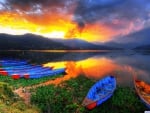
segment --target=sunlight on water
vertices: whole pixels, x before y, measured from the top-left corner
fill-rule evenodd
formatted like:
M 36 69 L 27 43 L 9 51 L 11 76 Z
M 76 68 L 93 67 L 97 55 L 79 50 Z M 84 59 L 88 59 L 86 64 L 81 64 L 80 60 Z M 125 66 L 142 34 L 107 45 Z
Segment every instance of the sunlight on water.
M 73 61 L 55 62 L 51 62 L 44 64 L 45 67 L 49 67 L 54 66 L 54 69 L 65 67 L 67 68 L 67 73 L 72 75 L 73 73 L 76 74 L 81 74 L 86 76 L 90 78 L 96 78 L 96 79 L 102 76 L 103 75 L 110 73 L 117 68 L 119 68 L 114 62 L 109 59 L 103 58 L 99 58 L 97 59 L 93 58 L 89 58 L 89 59 L 78 61 L 77 62 Z
M 8 51 L 10 52 L 3 53 L 3 55 L 1 51 L 0 56 L 4 56 L 6 55 L 7 57 L 21 59 L 26 59 L 32 63 L 32 62 L 44 65 L 46 67 L 53 67 L 53 69 L 64 68 L 66 68 L 66 71 L 67 75 L 63 76 L 52 81 L 48 81 L 48 83 L 58 84 L 64 81 L 68 80 L 72 78 L 75 78 L 81 75 L 81 76 L 85 76 L 91 79 L 98 80 L 105 76 L 110 75 L 114 75 L 117 79 L 117 83 L 120 85 L 124 85 L 133 86 L 133 76 L 137 76 L 138 78 L 142 79 L 147 82 L 150 83 L 150 56 L 149 52 L 144 53 L 130 52 L 124 52 L 126 51 L 120 52 L 92 52 L 50 52 L 40 51 L 42 52 L 36 51 L 19 51 L 13 52 L 15 51 Z M 19 54 L 21 58 L 18 57 Z
M 73 61 L 55 62 L 49 62 L 43 65 L 46 66 L 56 66 L 55 68 L 65 67 L 67 68 L 66 73 L 67 71 L 67 75 L 61 78 L 59 78 L 59 82 L 62 81 L 77 77 L 77 76 L 82 75 L 83 75 L 89 78 L 98 80 L 99 79 L 107 75 L 112 75 L 116 77 L 119 84 L 126 85 L 130 85 L 132 84 L 133 76 L 139 76 L 146 80 L 149 79 L 149 73 L 145 70 L 139 68 L 128 63 L 131 63 L 135 61 L 134 60 L 132 61 L 130 62 L 132 59 L 133 58 L 129 59 L 129 61 L 129 62 L 125 62 L 120 64 L 120 62 L 118 62 L 118 59 L 115 59 L 106 57 L 92 57 L 87 59 L 78 61 Z M 121 61 L 122 61 L 125 59 L 124 57 Z M 136 63 L 138 63 L 139 62 L 134 62 Z M 54 82 L 58 83 L 57 81 Z M 120 60 L 120 57 L 119 59 Z

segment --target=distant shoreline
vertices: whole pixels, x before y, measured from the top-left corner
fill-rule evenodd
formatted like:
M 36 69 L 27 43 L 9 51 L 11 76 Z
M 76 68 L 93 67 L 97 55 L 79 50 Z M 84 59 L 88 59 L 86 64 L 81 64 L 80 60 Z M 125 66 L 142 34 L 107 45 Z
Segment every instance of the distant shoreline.
M 111 51 L 116 52 L 126 52 L 130 51 L 141 52 L 150 52 L 150 50 L 140 50 L 130 49 L 132 50 L 128 49 L 127 50 L 125 49 L 121 50 L 0 50 L 0 52 L 24 52 L 22 51 L 27 52 L 50 52 L 63 53 L 67 53 L 71 52 L 69 53 L 73 52 L 77 53 L 75 52 L 79 53 L 77 52 L 83 52 L 87 53 L 90 52 L 88 53 L 92 52 L 96 52 L 94 53 L 99 52 L 113 52 Z
M 120 50 L 0 50 L 1 51 L 5 52 L 9 51 L 12 52 L 10 51 L 15 52 L 27 51 L 32 52 L 104 52 L 117 51 L 122 51 Z

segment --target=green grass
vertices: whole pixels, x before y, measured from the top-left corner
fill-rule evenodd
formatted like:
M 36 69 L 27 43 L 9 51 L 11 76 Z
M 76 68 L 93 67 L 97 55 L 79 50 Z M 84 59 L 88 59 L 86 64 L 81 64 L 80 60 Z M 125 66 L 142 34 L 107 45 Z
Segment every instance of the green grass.
M 1 76 L 0 74 L 0 82 L 5 82 L 9 84 L 11 86 L 15 88 L 23 87 L 28 86 L 30 86 L 44 82 L 48 81 L 46 80 L 50 80 L 60 77 L 58 76 L 62 76 L 63 75 L 58 75 L 45 77 L 37 79 L 26 79 L 22 78 L 17 80 L 15 80 L 8 76 Z
M 37 108 L 34 106 L 29 106 L 23 103 L 23 101 L 19 101 L 17 102 L 13 103 L 15 104 L 9 105 L 8 105 L 4 103 L 0 103 L 0 113 L 41 113 L 41 111 Z
M 23 102 L 21 98 L 20 98 L 12 92 L 12 87 L 11 87 L 6 83 L 0 82 L 0 113 L 40 113 L 40 110 L 35 107 L 36 106 L 27 105 Z
M 13 92 L 12 93 L 12 88 L 6 83 L 0 82 L 0 100 L 1 102 L 5 102 L 6 104 L 11 103 L 13 102 L 15 98 L 14 99 L 15 96 Z
M 123 87 L 117 86 L 117 88 L 113 96 L 109 100 L 105 102 L 101 105 L 90 111 L 85 108 L 85 107 L 81 106 L 81 104 L 87 93 L 91 87 L 96 81 L 92 80 L 89 79 L 82 76 L 77 77 L 79 78 L 72 79 L 63 83 L 62 83 L 58 86 L 51 85 L 47 86 L 44 86 L 34 89 L 32 93 L 31 100 L 32 105 L 36 106 L 40 109 L 41 109 L 43 113 L 49 113 L 47 112 L 56 113 L 99 113 L 97 112 L 104 113 L 142 113 L 146 110 L 148 110 L 140 100 L 136 94 L 134 89 L 127 87 Z M 11 90 L 15 87 L 29 86 L 43 82 L 44 82 L 50 79 L 54 79 L 61 75 L 57 75 L 59 76 L 50 77 L 46 77 L 39 79 L 30 79 L 28 80 L 24 79 L 14 80 L 9 77 L 1 76 L 0 77 L 0 93 L 1 91 L 0 100 L 0 111 L 3 113 L 8 113 L 12 111 L 15 113 L 26 113 L 30 112 L 37 113 L 42 113 L 35 107 L 31 106 L 27 106 L 21 101 L 18 96 L 16 100 L 16 95 L 13 94 Z M 1 83 L 4 82 L 6 83 Z
M 141 102 L 138 97 L 135 93 L 134 89 L 127 87 L 119 87 L 118 85 L 117 89 L 114 94 L 113 97 L 101 105 L 90 111 L 85 108 L 86 107 L 81 106 L 81 104 L 89 89 L 95 82 L 95 81 L 88 79 L 84 77 L 81 76 L 75 79 L 72 79 L 63 83 L 58 86 L 54 86 L 52 85 L 48 86 L 40 87 L 36 89 L 35 93 L 33 93 L 31 99 L 32 103 L 38 106 L 43 112 L 62 113 L 108 113 L 142 113 L 147 109 Z

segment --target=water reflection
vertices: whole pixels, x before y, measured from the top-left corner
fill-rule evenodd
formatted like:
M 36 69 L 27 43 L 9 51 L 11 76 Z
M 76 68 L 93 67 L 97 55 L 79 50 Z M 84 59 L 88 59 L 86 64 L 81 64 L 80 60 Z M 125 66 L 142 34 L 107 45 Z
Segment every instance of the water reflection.
M 146 81 L 146 82 L 150 82 L 150 78 L 149 74 L 150 70 L 150 64 L 148 63 L 150 59 L 149 60 L 149 56 L 144 56 L 140 54 L 133 54 L 132 56 L 120 54 L 116 54 L 116 55 L 112 57 L 109 53 L 109 56 L 108 54 L 106 55 L 97 55 L 93 57 L 88 58 L 83 60 L 77 61 L 72 61 L 54 62 L 49 62 L 43 65 L 47 66 L 51 66 L 53 65 L 57 67 L 67 66 L 69 65 L 70 67 L 66 69 L 69 70 L 68 73 L 67 78 L 74 78 L 81 74 L 82 75 L 84 75 L 89 78 L 96 79 L 98 80 L 99 79 L 107 75 L 111 74 L 115 76 L 116 76 L 118 84 L 123 85 L 133 86 L 133 76 L 136 76 Z M 73 64 L 74 62 L 74 66 L 69 64 Z M 114 55 L 114 53 L 112 54 Z M 62 79 L 64 79 L 63 77 Z
M 70 52 L 72 53 L 66 52 L 57 53 L 49 52 L 34 52 L 28 51 L 21 53 L 21 50 L 17 57 L 17 53 L 13 52 L 8 54 L 9 53 L 1 55 L 0 56 L 7 56 L 22 59 L 28 59 L 29 61 L 39 63 L 44 65 L 45 66 L 54 66 L 54 68 L 58 68 L 65 67 L 68 69 L 66 71 L 68 74 L 53 81 L 50 81 L 46 84 L 53 83 L 57 84 L 63 81 L 68 80 L 72 78 L 75 78 L 80 75 L 83 75 L 89 78 L 97 80 L 105 76 L 110 74 L 116 76 L 118 85 L 122 85 L 133 86 L 133 79 L 132 81 L 133 76 L 136 76 L 141 79 L 145 80 L 145 81 L 150 83 L 150 74 L 149 76 L 150 70 L 150 54 L 148 53 L 140 53 L 133 51 L 113 52 L 89 52 L 91 53 L 85 52 Z

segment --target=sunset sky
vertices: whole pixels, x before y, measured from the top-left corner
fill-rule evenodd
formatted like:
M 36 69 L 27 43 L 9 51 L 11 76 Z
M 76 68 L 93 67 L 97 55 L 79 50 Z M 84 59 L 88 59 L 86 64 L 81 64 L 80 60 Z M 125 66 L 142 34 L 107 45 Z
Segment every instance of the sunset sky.
M 31 33 L 44 36 L 51 38 L 67 38 L 65 39 L 73 38 L 77 38 L 89 41 L 107 42 L 107 41 L 115 39 L 115 37 L 127 35 L 133 32 L 141 30 L 146 28 L 150 26 L 150 0 L 0 0 L 0 33 L 4 33 L 16 35 L 20 35 L 28 33 Z

